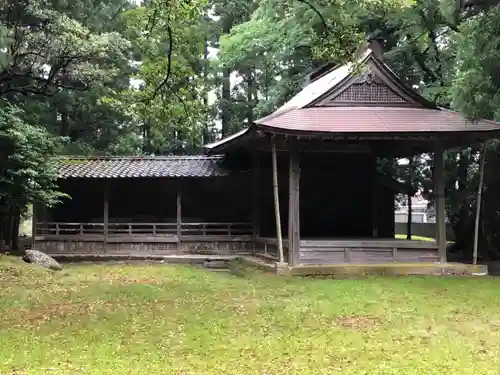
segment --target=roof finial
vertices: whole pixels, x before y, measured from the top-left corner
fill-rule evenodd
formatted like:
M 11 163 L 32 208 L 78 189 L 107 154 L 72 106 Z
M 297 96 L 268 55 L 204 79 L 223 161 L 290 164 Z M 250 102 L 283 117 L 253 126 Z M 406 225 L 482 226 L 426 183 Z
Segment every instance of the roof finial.
M 378 59 L 383 59 L 383 51 L 384 41 L 382 38 L 378 37 L 372 37 L 368 39 L 369 44 L 368 47 Z

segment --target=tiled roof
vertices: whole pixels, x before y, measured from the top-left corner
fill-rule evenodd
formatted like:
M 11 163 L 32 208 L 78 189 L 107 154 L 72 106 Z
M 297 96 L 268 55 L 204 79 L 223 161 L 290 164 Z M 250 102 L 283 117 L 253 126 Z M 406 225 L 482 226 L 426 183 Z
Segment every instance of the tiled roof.
M 60 178 L 94 178 L 98 179 L 103 178 L 154 178 L 158 177 L 169 178 L 197 178 L 221 176 L 225 176 L 229 173 L 222 165 L 222 156 L 167 156 L 165 157 L 62 157 L 57 160 L 57 164 Z
M 304 131 L 335 133 L 431 133 L 454 132 L 477 132 L 500 131 L 500 124 L 490 121 L 483 120 L 476 122 L 469 121 L 458 113 L 446 110 L 421 108 L 385 107 L 363 107 L 317 107 L 292 110 L 269 119 L 257 120 L 258 124 L 272 128 L 299 132 Z
M 354 64 L 350 63 L 332 70 L 316 80 L 312 82 L 304 88 L 287 102 L 279 108 L 268 117 L 272 117 L 286 112 L 293 109 L 302 108 L 306 106 L 314 100 L 324 94 L 333 87 L 349 76 L 352 71 Z M 363 60 L 367 57 L 369 53 L 365 53 Z
M 314 136 L 326 133 L 334 137 L 364 137 L 376 139 L 399 139 L 430 135 L 433 139 L 440 139 L 450 145 L 461 146 L 465 144 L 500 136 L 500 123 L 486 120 L 471 121 L 458 113 L 437 107 L 403 82 L 375 52 L 368 48 L 357 59 L 356 63 L 334 68 L 310 83 L 285 104 L 268 116 L 258 119 L 246 130 L 207 146 L 207 152 L 216 154 L 238 145 L 253 134 L 276 133 Z

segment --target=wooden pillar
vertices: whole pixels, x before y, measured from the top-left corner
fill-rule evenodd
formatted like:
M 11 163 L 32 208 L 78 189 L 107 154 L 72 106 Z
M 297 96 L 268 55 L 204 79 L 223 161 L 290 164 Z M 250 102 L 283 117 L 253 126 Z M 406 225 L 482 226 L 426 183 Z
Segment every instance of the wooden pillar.
M 407 205 L 408 209 L 407 218 L 407 234 L 406 238 L 407 240 L 411 240 L 412 238 L 412 197 L 411 192 L 408 192 L 407 196 L 407 200 L 408 204 Z
M 407 220 L 407 234 L 406 239 L 411 241 L 412 237 L 412 208 L 413 186 L 413 173 L 415 156 L 411 156 L 408 160 L 409 160 L 408 169 L 408 187 L 407 200 L 408 204 L 407 205 L 408 209 Z
M 434 156 L 434 171 L 433 176 L 435 200 L 436 233 L 436 240 L 438 247 L 439 263 L 446 263 L 447 259 L 446 252 L 447 243 L 446 238 L 446 224 L 445 201 L 444 176 L 444 152 L 442 147 L 438 146 L 435 151 Z
M 300 167 L 298 146 L 295 138 L 289 142 L 290 147 L 289 156 L 289 214 L 288 239 L 289 243 L 288 247 L 289 253 L 289 262 L 292 266 L 300 263 Z
M 106 253 L 106 247 L 108 242 L 109 220 L 109 183 L 106 179 L 104 182 L 104 191 L 103 202 L 104 200 L 103 209 L 103 222 L 104 242 L 104 250 Z
M 284 263 L 283 247 L 281 225 L 279 198 L 278 178 L 277 165 L 277 157 L 275 137 L 274 134 L 271 139 L 272 145 L 272 162 L 273 184 L 273 191 L 275 212 L 276 232 L 278 247 L 279 263 Z
M 258 156 L 257 154 L 253 154 L 253 199 L 252 216 L 253 236 L 256 240 L 260 235 L 260 168 Z
M 177 235 L 177 242 L 181 244 L 182 230 L 182 197 L 181 186 L 179 183 L 177 190 L 177 198 L 176 203 L 177 211 L 176 209 Z

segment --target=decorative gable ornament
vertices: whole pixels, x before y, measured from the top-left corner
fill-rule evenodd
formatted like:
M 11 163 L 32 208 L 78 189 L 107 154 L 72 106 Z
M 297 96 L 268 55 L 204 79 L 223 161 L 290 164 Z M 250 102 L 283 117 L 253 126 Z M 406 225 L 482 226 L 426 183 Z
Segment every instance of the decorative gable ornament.
M 370 70 L 368 70 L 352 78 L 350 82 L 341 90 L 335 90 L 329 95 L 315 105 L 318 106 L 353 105 L 398 104 L 396 105 L 409 104 L 409 102 L 390 88 L 380 77 Z

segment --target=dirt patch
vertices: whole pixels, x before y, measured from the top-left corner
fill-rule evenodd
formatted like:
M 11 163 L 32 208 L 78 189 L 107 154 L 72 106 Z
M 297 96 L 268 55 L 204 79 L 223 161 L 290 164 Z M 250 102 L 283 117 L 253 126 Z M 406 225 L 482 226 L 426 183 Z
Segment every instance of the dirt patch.
M 436 292 L 435 292 L 438 296 L 442 296 L 448 292 L 448 289 L 445 288 L 441 289 L 436 290 Z
M 362 330 L 370 328 L 379 324 L 379 320 L 377 318 L 370 316 L 359 316 L 353 315 L 351 316 L 339 316 L 335 319 L 334 324 L 336 326 L 343 326 L 341 327 L 357 330 Z

